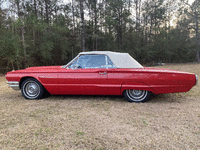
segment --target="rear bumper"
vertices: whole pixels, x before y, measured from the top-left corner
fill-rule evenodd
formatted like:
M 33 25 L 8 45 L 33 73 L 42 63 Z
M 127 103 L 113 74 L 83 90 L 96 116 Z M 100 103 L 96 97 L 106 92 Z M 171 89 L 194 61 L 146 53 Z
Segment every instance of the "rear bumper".
M 195 74 L 196 78 L 196 84 L 194 85 L 197 85 L 198 81 L 198 76 L 196 75 Z
M 7 85 L 8 83 L 10 87 L 14 90 L 20 90 L 19 83 L 20 82 L 14 81 L 7 81 Z

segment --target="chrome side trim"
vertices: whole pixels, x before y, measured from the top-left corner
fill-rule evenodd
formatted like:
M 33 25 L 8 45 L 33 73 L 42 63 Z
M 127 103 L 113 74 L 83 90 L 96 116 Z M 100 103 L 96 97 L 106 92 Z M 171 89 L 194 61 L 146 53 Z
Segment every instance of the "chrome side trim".
M 196 78 L 196 84 L 194 85 L 197 85 L 198 81 L 198 76 L 196 75 L 195 74 Z
M 20 90 L 19 83 L 20 82 L 14 81 L 7 81 L 7 85 L 8 83 L 10 87 L 14 90 Z

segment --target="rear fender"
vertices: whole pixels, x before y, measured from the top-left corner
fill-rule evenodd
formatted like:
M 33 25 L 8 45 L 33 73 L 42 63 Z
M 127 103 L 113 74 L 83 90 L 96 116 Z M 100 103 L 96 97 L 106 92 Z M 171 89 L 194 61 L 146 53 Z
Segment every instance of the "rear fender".
M 132 89 L 137 90 L 144 90 L 149 91 L 154 93 L 153 89 L 150 88 L 149 85 L 146 84 L 141 82 L 126 82 L 122 84 L 121 87 L 121 94 L 122 94 L 124 90 L 128 90 Z

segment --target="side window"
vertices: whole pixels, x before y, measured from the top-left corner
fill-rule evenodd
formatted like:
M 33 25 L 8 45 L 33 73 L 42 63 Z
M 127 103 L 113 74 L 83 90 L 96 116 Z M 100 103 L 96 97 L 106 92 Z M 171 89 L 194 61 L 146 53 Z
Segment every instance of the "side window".
M 106 56 L 107 58 L 107 67 L 110 68 L 117 68 L 108 56 Z
M 106 68 L 106 66 L 105 55 L 90 55 L 90 59 L 87 61 L 88 62 L 84 64 L 84 68 Z
M 81 55 L 80 57 L 71 64 L 68 67 L 68 68 L 73 69 L 79 69 L 77 68 L 87 69 L 92 68 L 90 69 L 97 68 L 106 68 L 106 64 L 105 55 Z

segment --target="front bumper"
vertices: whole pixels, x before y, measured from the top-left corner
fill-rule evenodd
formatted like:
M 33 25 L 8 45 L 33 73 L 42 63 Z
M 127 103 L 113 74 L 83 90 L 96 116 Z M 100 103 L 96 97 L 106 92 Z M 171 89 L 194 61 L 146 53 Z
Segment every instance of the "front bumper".
M 8 83 L 10 87 L 14 90 L 20 90 L 19 83 L 20 82 L 14 81 L 7 81 L 7 85 Z

